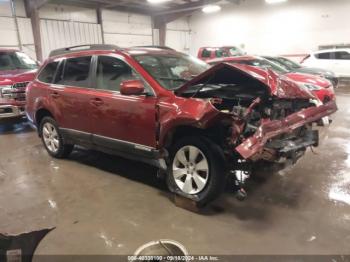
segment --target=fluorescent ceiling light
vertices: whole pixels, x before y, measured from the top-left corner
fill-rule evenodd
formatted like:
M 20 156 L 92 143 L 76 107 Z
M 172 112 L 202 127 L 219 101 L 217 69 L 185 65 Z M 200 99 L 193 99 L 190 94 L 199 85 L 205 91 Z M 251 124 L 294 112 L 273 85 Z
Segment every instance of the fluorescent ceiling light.
M 287 2 L 287 0 L 265 0 L 266 3 L 271 4 L 275 4 L 285 2 Z
M 149 3 L 154 4 L 159 4 L 170 1 L 171 0 L 147 0 Z
M 202 10 L 205 13 L 212 13 L 217 12 L 221 10 L 221 7 L 218 5 L 207 5 L 203 7 Z

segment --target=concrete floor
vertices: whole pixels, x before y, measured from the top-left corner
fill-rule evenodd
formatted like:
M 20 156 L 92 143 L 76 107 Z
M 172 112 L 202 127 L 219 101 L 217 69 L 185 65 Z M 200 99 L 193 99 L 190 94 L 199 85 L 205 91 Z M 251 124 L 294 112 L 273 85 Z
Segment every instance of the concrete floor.
M 179 241 L 193 254 L 350 254 L 350 109 L 349 105 L 350 94 L 343 90 L 338 90 L 339 109 L 330 128 L 323 131 L 321 146 L 315 150 L 315 154 L 309 151 L 306 156 L 293 167 L 282 172 L 257 179 L 251 182 L 248 200 L 239 203 L 229 191 L 199 215 L 177 207 L 173 204 L 162 182 L 157 180 L 155 170 L 149 166 L 115 157 L 81 150 L 74 152 L 69 160 L 57 160 L 48 156 L 36 134 L 28 125 L 0 126 L 0 233 L 15 234 L 50 227 L 56 227 L 39 245 L 36 254 L 131 254 L 140 246 L 149 241 L 165 238 Z

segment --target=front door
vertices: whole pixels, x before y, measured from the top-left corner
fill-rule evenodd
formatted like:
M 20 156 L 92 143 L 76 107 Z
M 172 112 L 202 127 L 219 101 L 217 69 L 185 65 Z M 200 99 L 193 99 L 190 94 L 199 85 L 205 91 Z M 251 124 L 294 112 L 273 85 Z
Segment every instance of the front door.
M 131 153 L 138 151 L 152 152 L 156 145 L 156 99 L 150 87 L 145 83 L 145 89 L 148 94 L 140 95 L 122 95 L 120 92 L 120 85 L 124 80 L 141 79 L 139 75 L 126 63 L 120 58 L 112 56 L 98 56 L 96 63 L 96 82 L 95 80 L 96 89 L 94 98 L 97 102 L 92 104 L 92 116 L 91 116 L 93 128 L 93 142 L 99 146 L 105 147 L 119 151 L 131 151 Z

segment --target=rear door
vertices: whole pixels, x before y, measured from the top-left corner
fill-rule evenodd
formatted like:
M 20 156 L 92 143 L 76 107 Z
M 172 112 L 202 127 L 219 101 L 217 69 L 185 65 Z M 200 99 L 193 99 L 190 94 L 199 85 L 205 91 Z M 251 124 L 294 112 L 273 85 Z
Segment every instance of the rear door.
M 90 116 L 91 110 L 91 102 L 94 96 L 94 92 L 91 85 L 91 66 L 92 56 L 85 56 L 81 57 L 75 57 L 62 60 L 57 71 L 53 84 L 49 90 L 49 99 L 54 111 L 54 114 L 59 125 L 63 132 L 83 143 L 87 142 L 91 142 L 91 135 L 92 129 Z
M 153 91 L 135 70 L 120 57 L 116 56 L 98 56 L 96 59 L 96 78 L 95 82 L 96 90 L 93 98 L 100 104 L 93 104 L 92 108 L 93 142 L 98 145 L 107 148 L 118 151 L 124 151 L 127 153 L 145 153 L 153 151 L 156 146 L 156 98 Z M 120 86 L 123 80 L 141 79 L 144 82 L 146 94 L 142 95 L 122 95 L 120 92 Z
M 350 75 L 350 54 L 349 52 L 344 50 L 345 51 L 335 51 L 334 54 L 334 71 L 340 76 L 349 77 Z
M 314 65 L 309 65 L 312 66 L 319 67 L 324 69 L 329 70 L 335 71 L 334 54 L 333 52 L 323 52 L 315 54 L 316 62 Z

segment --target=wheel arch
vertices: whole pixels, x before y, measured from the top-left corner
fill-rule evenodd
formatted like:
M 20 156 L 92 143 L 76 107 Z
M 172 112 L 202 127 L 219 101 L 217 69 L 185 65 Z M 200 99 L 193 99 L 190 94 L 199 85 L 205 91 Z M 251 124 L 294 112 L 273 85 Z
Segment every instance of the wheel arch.
M 174 144 L 174 142 L 183 137 L 190 136 L 200 135 L 204 135 L 205 133 L 205 129 L 203 129 L 190 125 L 181 125 L 174 127 L 167 133 L 162 142 L 163 146 L 167 148 Z
M 46 108 L 42 108 L 38 110 L 37 111 L 35 114 L 35 120 L 34 118 L 35 124 L 38 129 L 39 137 L 41 134 L 39 129 L 40 125 L 40 124 L 43 118 L 46 117 L 50 117 L 54 118 L 52 113 L 47 109 Z
M 189 125 L 182 125 L 176 126 L 169 130 L 163 139 L 162 143 L 161 144 L 162 146 L 168 149 L 177 141 L 182 138 L 192 136 L 200 136 L 210 141 L 220 147 L 220 149 L 223 142 L 224 137 L 221 131 L 221 127 L 220 123 L 216 123 L 218 124 L 210 127 L 202 128 L 197 126 Z

